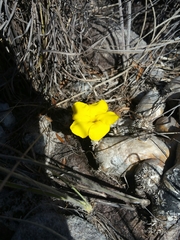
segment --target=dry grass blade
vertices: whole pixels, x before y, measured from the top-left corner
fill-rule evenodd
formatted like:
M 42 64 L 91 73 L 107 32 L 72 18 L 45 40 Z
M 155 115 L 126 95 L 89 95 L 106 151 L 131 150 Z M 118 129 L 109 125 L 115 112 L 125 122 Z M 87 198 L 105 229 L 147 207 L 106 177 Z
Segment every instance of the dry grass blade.
M 149 201 L 147 199 L 143 199 L 137 198 L 119 191 L 113 189 L 113 192 L 111 189 L 99 184 L 96 182 L 82 175 L 77 172 L 69 172 L 68 170 L 59 168 L 54 166 L 44 164 L 34 160 L 22 158 L 0 154 L 0 158 L 9 159 L 17 161 L 18 165 L 21 162 L 29 163 L 29 164 L 42 167 L 47 170 L 48 169 L 52 171 L 56 171 L 57 173 L 58 181 L 54 180 L 59 184 L 66 185 L 70 187 L 87 205 L 87 209 L 89 209 L 88 204 L 86 200 L 78 191 L 82 191 L 85 193 L 90 193 L 99 196 L 103 196 L 105 199 L 109 197 L 118 199 L 128 204 L 139 205 L 143 207 L 143 208 L 149 205 Z M 62 199 L 66 201 L 72 202 L 72 199 L 67 196 L 60 194 L 55 188 L 51 193 L 51 187 L 36 181 L 23 174 L 15 173 L 15 169 L 13 166 L 13 171 L 5 168 L 0 167 L 0 171 L 8 173 L 7 176 L 12 177 L 12 176 L 28 183 L 33 185 L 39 189 L 30 188 L 32 187 L 27 186 L 26 189 L 27 190 L 41 194 L 45 194 L 49 196 L 53 196 Z M 21 188 L 22 186 L 15 184 L 8 182 L 6 178 L 6 181 L 1 181 L 1 187 L 6 186 L 13 186 L 17 188 Z
M 48 196 L 55 197 L 64 201 L 70 202 L 72 204 L 76 206 L 80 207 L 85 211 L 89 213 L 92 211 L 92 207 L 82 195 L 77 192 L 77 189 L 76 192 L 82 199 L 83 200 L 78 200 L 73 197 L 69 196 L 69 195 L 64 193 L 64 194 L 58 191 L 54 188 L 45 184 L 43 184 L 34 180 L 33 179 L 18 173 L 13 173 L 7 169 L 2 167 L 0 167 L 0 171 L 3 173 L 8 174 L 10 173 L 12 178 L 13 177 L 14 177 L 18 179 L 31 185 L 33 184 L 36 188 L 36 189 L 34 188 L 22 186 L 22 189 L 29 191 L 36 192 L 36 193 Z M 21 185 L 8 183 L 6 181 L 7 186 L 10 186 L 16 188 L 20 188 L 20 186 Z

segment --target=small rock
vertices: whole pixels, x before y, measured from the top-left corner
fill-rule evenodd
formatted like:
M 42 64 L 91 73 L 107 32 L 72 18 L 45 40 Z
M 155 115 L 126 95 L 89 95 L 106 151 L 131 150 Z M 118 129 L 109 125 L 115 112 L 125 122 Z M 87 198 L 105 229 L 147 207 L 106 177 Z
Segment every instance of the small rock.
M 164 74 L 164 70 L 162 69 L 156 68 L 158 69 L 154 68 L 156 69 L 152 69 L 151 73 L 150 71 L 150 76 L 155 78 L 155 79 L 159 80 L 163 78 L 165 73 Z
M 179 131 L 179 125 L 175 119 L 172 117 L 164 116 L 160 118 L 155 122 L 155 130 L 158 132 L 168 132 L 177 131 L 175 132 Z
M 85 220 L 79 217 L 75 216 L 66 217 L 63 215 L 59 214 L 53 210 L 48 210 L 46 211 L 40 212 L 33 216 L 27 219 L 23 223 L 23 220 L 13 237 L 12 240 L 25 240 L 23 239 L 30 240 L 34 239 L 41 240 L 51 240 L 49 239 L 58 240 L 80 240 L 78 239 L 84 240 L 95 239 L 102 240 L 106 240 L 106 237 L 102 234 L 100 234 L 94 226 Z
M 12 129 L 15 123 L 15 118 L 10 109 L 8 104 L 6 103 L 0 103 L 0 121 L 3 125 L 5 127 L 9 130 L 13 130 Z
M 67 224 L 70 231 L 71 235 L 72 236 L 74 240 L 80 240 L 78 239 L 84 240 L 95 239 L 102 240 L 106 240 L 106 238 L 103 234 L 99 233 L 95 227 L 92 224 L 81 218 L 76 216 L 71 216 L 67 218 Z
M 149 139 L 142 140 L 144 139 L 122 136 L 117 137 L 107 137 L 103 139 L 96 145 L 94 147 L 95 154 L 97 163 L 98 163 L 101 170 L 109 174 L 119 176 L 136 164 L 142 160 L 154 158 L 158 159 L 165 163 L 169 155 L 169 150 L 165 143 L 156 137 L 154 136 L 147 138 Z

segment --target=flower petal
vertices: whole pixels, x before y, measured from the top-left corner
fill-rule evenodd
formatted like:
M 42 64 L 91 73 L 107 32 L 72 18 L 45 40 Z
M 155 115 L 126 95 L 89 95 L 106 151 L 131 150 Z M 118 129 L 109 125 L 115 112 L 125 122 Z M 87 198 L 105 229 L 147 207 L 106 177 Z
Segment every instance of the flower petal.
M 100 100 L 100 101 L 96 103 L 90 104 L 89 105 L 81 102 L 75 102 L 72 108 L 73 112 L 73 120 L 82 121 L 95 121 L 96 119 L 96 115 L 103 113 L 106 113 L 108 111 L 108 107 L 107 103 L 103 100 Z
M 118 117 L 114 112 L 108 111 L 108 107 L 107 103 L 103 100 L 100 100 L 100 101 L 96 103 L 90 104 L 89 105 L 82 102 L 76 102 L 73 106 L 72 108 L 73 112 L 73 120 L 75 120 L 73 123 L 70 127 L 71 131 L 76 135 L 82 137 L 80 138 L 84 138 L 88 136 L 93 140 L 99 140 L 103 137 L 108 133 L 110 129 L 110 125 L 117 121 Z
M 103 100 L 100 100 L 99 102 L 91 104 L 87 107 L 89 107 L 88 112 L 89 110 L 89 115 L 91 116 L 95 116 L 102 113 L 106 113 L 108 111 L 108 107 L 107 103 Z
M 103 123 L 103 122 L 97 121 L 99 122 L 96 122 L 90 127 L 89 132 L 89 136 L 91 140 L 97 141 L 104 137 L 109 131 L 110 130 L 110 126 L 106 124 Z
M 98 114 L 96 117 L 97 121 L 100 121 L 105 124 L 110 125 L 114 123 L 118 120 L 119 116 L 114 113 L 114 112 L 109 111 L 107 112 L 102 114 Z
M 73 133 L 78 136 L 82 138 L 86 138 L 88 136 L 90 127 L 91 127 L 93 123 L 91 122 L 81 122 L 75 121 L 71 124 L 70 128 Z
M 83 117 L 87 118 L 86 116 L 88 112 L 88 105 L 82 102 L 77 102 L 75 103 L 74 103 L 72 108 L 73 114 L 73 120 L 79 120 L 83 118 Z

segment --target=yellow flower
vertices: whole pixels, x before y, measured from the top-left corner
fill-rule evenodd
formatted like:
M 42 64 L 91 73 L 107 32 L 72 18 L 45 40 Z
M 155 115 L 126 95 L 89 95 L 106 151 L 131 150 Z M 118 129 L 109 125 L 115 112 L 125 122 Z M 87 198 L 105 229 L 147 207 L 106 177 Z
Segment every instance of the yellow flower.
M 76 102 L 73 106 L 72 108 L 73 112 L 73 119 L 74 121 L 70 127 L 71 131 L 76 135 L 82 138 L 86 138 L 88 135 L 92 141 L 93 140 L 98 141 L 108 133 L 110 129 L 110 125 L 116 122 L 119 117 L 113 112 L 109 111 L 108 112 L 108 107 L 107 103 L 103 100 L 100 100 L 100 101 L 96 103 L 90 104 L 89 105 L 81 102 Z

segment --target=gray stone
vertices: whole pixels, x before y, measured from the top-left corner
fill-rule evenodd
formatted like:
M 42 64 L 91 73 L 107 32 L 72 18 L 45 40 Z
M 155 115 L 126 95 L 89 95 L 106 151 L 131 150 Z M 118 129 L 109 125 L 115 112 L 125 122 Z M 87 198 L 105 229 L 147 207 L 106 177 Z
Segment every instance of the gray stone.
M 53 211 L 45 211 L 43 212 L 37 213 L 37 214 L 29 218 L 22 220 L 22 222 L 16 232 L 12 238 L 12 240 L 25 240 L 23 239 L 30 240 L 52 240 L 50 239 L 56 240 L 63 239 L 61 240 L 68 239 L 73 239 L 71 236 L 64 216 L 60 215 Z
M 102 240 L 106 240 L 106 238 L 103 234 L 99 233 L 95 227 L 91 224 L 85 220 L 79 217 L 75 216 L 70 216 L 67 220 L 67 222 L 71 235 L 75 240 L 80 240 L 78 239 L 85 240 L 95 239 Z
M 156 78 L 158 80 L 162 79 L 163 78 L 164 78 L 165 73 L 163 69 L 157 68 L 153 69 L 152 69 L 150 73 L 150 76 Z
M 40 133 L 36 132 L 31 133 L 33 132 L 29 133 L 27 133 L 24 138 L 23 140 L 25 145 L 26 143 L 28 147 L 32 145 L 33 145 L 33 150 L 36 152 L 34 153 L 40 154 L 44 154 L 45 145 L 44 138 L 42 135 L 40 137 Z
M 75 216 L 66 217 L 58 213 L 53 210 L 49 210 L 40 212 L 33 216 L 24 220 L 19 226 L 16 232 L 12 238 L 12 240 L 52 240 L 50 239 L 57 240 L 62 239 L 62 240 L 66 239 L 71 240 L 87 240 L 91 239 L 106 240 L 105 236 L 99 233 L 95 227 L 91 224 L 85 220 L 79 217 Z
M 0 121 L 4 126 L 10 130 L 12 129 L 15 123 L 15 118 L 10 109 L 8 104 L 6 103 L 0 103 Z

